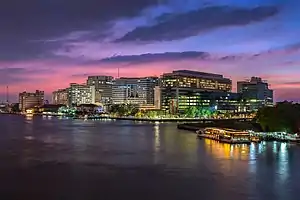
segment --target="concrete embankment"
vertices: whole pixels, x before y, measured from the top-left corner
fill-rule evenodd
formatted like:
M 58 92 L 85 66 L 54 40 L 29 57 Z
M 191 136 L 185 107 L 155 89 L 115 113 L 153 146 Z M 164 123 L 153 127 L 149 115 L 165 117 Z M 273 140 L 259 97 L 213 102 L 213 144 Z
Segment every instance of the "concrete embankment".
M 202 123 L 204 122 L 198 123 L 186 123 L 178 124 L 177 127 L 178 129 L 182 129 L 190 131 L 195 131 L 201 128 L 211 127 L 226 128 L 234 129 L 239 130 L 246 130 L 261 131 L 259 124 L 253 122 L 249 122 L 231 121 L 213 121 L 215 122 L 210 122 Z

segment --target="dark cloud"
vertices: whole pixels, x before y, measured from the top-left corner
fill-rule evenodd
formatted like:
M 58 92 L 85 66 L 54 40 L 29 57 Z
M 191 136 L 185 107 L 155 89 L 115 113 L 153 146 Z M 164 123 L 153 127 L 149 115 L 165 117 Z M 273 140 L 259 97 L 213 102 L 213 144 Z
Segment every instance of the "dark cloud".
M 82 74 L 74 74 L 70 76 L 73 78 L 85 78 L 89 76 L 99 75 L 97 74 L 99 73 L 89 74 L 86 73 Z
M 217 28 L 229 26 L 235 26 L 246 25 L 254 22 L 258 22 L 264 20 L 269 17 L 276 15 L 278 13 L 278 9 L 275 7 L 258 7 L 250 9 L 225 6 L 215 6 L 211 7 L 207 7 L 197 10 L 182 14 L 173 14 L 168 13 L 163 15 L 158 18 L 158 23 L 152 26 L 146 26 L 138 27 L 121 38 L 115 41 L 117 42 L 136 41 L 166 41 L 175 40 L 197 35 L 199 33 Z
M 42 73 L 49 73 L 52 71 L 50 70 L 42 69 L 38 69 L 34 70 L 23 68 L 19 68 L 15 67 L 17 68 L 0 68 L 0 85 L 5 85 L 16 84 L 29 81 L 31 81 L 34 79 L 30 76 L 32 75 Z
M 300 42 L 293 42 L 295 43 L 285 45 L 283 46 L 278 47 L 269 49 L 269 50 L 261 52 L 252 56 L 252 60 L 253 59 L 268 55 L 280 54 L 285 55 L 283 54 L 290 55 L 294 53 L 300 53 Z M 285 64 L 291 64 L 295 61 L 285 61 Z
M 293 81 L 289 82 L 285 82 L 281 84 L 283 85 L 292 85 L 299 86 L 300 85 L 300 81 Z
M 173 61 L 189 59 L 193 58 L 196 59 L 207 59 L 210 57 L 209 53 L 205 52 L 190 51 L 186 52 L 170 52 L 151 54 L 132 55 L 126 56 L 116 56 L 103 59 L 100 62 L 115 63 L 128 63 L 132 64 L 143 63 L 153 62 L 168 61 Z M 97 62 L 99 62 L 100 61 L 96 61 Z
M 136 16 L 145 8 L 158 2 L 154 0 L 128 0 L 124 1 L 116 0 L 45 0 L 41 1 L 33 0 L 5 0 L 1 1 L 0 10 L 0 60 L 11 60 L 31 58 L 40 58 L 40 54 L 45 51 L 49 51 L 56 48 L 60 45 L 60 41 L 44 42 L 45 40 L 64 36 L 69 33 L 74 31 L 91 30 L 96 30 L 92 35 L 85 35 L 94 38 L 103 37 L 103 30 L 105 30 L 108 23 L 116 18 Z

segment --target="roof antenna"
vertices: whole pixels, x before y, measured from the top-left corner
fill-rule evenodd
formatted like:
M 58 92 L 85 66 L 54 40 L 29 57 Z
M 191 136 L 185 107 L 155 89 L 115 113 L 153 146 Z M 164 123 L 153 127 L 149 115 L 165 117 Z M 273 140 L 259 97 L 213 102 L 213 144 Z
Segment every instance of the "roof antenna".
M 7 85 L 6 90 L 6 101 L 8 105 L 9 103 L 9 87 Z

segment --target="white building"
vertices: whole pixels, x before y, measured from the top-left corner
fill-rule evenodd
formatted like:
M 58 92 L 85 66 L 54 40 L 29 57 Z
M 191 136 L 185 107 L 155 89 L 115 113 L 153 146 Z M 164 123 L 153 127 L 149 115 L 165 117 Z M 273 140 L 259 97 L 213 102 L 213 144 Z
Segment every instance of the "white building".
M 154 105 L 154 89 L 158 84 L 158 78 L 156 77 L 143 77 L 141 78 L 124 78 L 116 79 L 112 87 L 112 100 L 114 104 L 129 104 L 150 105 Z
M 69 99 L 68 97 L 69 102 L 69 106 L 73 105 L 90 104 L 95 104 L 95 86 L 88 86 L 84 84 L 71 83 L 69 89 L 68 87 Z
M 60 89 L 58 90 L 53 92 L 52 95 L 52 103 L 56 105 L 62 104 L 63 105 L 68 105 L 69 100 L 68 99 L 69 94 L 68 93 L 68 89 Z
M 113 103 L 116 104 L 146 104 L 146 98 L 140 97 L 139 97 L 137 92 L 138 90 L 137 85 L 113 85 L 112 90 L 112 95 Z
M 89 76 L 87 80 L 87 85 L 90 86 L 95 86 L 95 101 L 96 103 L 109 104 L 111 103 L 112 95 L 112 91 L 113 77 L 111 76 Z

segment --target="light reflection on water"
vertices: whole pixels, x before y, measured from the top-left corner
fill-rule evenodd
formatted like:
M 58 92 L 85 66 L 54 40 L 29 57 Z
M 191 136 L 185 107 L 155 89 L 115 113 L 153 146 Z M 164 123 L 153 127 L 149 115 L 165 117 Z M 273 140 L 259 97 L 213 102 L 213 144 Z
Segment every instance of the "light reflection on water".
M 227 199 L 240 200 L 247 199 L 262 200 L 275 199 L 290 200 L 297 199 L 299 190 L 300 147 L 281 142 L 264 142 L 248 145 L 232 145 L 206 139 L 200 141 L 194 133 L 178 130 L 174 123 L 152 123 L 121 121 L 95 121 L 71 120 L 54 118 L 30 117 L 14 117 L 13 123 L 7 123 L 6 119 L 0 118 L 0 126 L 9 133 L 1 133 L 0 142 L 0 157 L 7 162 L 0 163 L 0 174 L 15 174 L 14 169 L 20 168 L 24 174 L 29 173 L 28 177 L 48 180 L 47 174 L 51 174 L 56 182 L 51 184 L 63 188 L 69 185 L 76 187 L 76 182 L 80 183 L 79 186 L 88 185 L 89 187 L 72 190 L 71 194 L 77 194 L 78 190 L 85 194 L 93 193 L 100 195 L 99 189 L 91 191 L 91 185 L 102 185 L 101 197 L 104 193 L 110 197 L 118 194 L 105 192 L 107 191 L 141 191 L 148 194 L 150 199 L 171 199 L 188 199 L 200 198 L 212 200 Z M 33 183 L 32 187 L 48 187 L 44 182 Z M 53 165 L 48 162 L 59 163 L 59 165 Z M 105 182 L 110 184 L 101 184 L 101 179 Z M 140 196 L 132 199 L 144 199 Z M 12 187 L 18 188 L 17 184 Z

